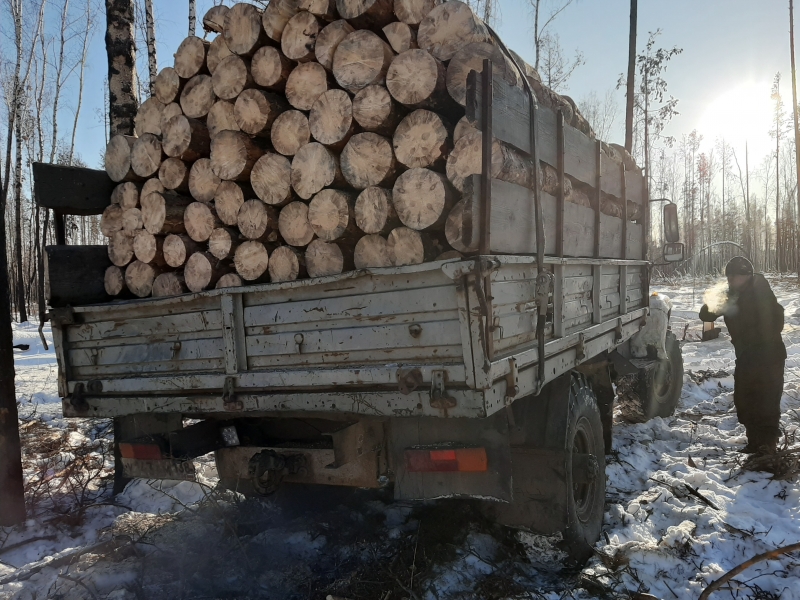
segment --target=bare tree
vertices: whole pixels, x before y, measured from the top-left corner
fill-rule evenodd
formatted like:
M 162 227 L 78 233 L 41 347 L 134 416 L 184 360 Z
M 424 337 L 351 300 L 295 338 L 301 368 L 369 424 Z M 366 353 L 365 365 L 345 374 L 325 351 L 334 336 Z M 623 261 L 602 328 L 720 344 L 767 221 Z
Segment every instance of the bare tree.
M 548 0 L 529 0 L 530 5 L 533 13 L 534 25 L 533 33 L 534 37 L 535 61 L 534 67 L 538 71 L 540 67 L 540 62 L 541 54 L 545 40 L 548 34 L 548 29 L 556 19 L 560 15 L 571 5 L 576 1 L 574 0 L 560 0 L 554 3 L 547 17 L 542 14 L 546 5 L 550 3 Z
M 577 103 L 583 116 L 587 119 L 599 139 L 606 140 L 611 140 L 619 114 L 619 104 L 613 90 L 608 90 L 602 98 L 594 91 L 585 96 Z
M 544 84 L 554 91 L 561 92 L 565 90 L 567 82 L 577 68 L 585 63 L 583 55 L 580 51 L 576 50 L 574 55 L 571 59 L 565 56 L 558 34 L 554 33 L 548 33 L 541 39 L 540 50 L 541 59 L 537 68 Z
M 189 36 L 196 36 L 196 0 L 189 0 Z M 490 4 L 490 0 L 486 0 Z
M 153 9 L 153 4 L 152 0 L 145 0 L 146 39 L 148 55 L 149 81 L 149 90 L 151 96 L 155 94 L 155 82 L 158 72 L 158 68 L 156 44 L 155 23 Z
M 794 137 L 795 143 L 795 173 L 796 181 L 797 221 L 800 222 L 800 120 L 798 116 L 798 104 L 796 74 L 794 38 L 793 0 L 789 0 L 790 32 L 790 41 L 792 84 Z M 794 256 L 798 271 L 798 279 L 800 279 L 800 249 L 796 239 Z M 796 234 L 796 238 L 800 238 L 800 229 Z

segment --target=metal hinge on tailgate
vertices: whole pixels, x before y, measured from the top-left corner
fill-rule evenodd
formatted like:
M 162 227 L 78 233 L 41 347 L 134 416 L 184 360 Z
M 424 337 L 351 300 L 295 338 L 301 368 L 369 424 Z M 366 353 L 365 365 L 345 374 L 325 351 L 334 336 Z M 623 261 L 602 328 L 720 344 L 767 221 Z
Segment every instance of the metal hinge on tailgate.
M 238 400 L 235 391 L 235 381 L 234 377 L 227 376 L 224 381 L 222 399 L 224 404 L 225 410 L 232 411 L 242 411 L 244 407 L 242 402 Z
M 450 409 L 455 407 L 457 403 L 455 398 L 449 395 L 445 388 L 445 371 L 441 370 L 432 370 L 431 391 L 431 397 L 430 404 L 433 408 L 442 409 Z

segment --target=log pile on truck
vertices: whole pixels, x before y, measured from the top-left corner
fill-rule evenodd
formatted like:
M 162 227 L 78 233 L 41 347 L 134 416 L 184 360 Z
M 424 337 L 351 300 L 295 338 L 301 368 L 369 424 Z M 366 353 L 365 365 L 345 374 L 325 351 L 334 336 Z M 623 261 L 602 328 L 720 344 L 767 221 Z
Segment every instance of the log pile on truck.
M 477 236 L 471 234 L 474 175 L 482 174 L 483 135 L 467 110 L 469 73 L 483 71 L 485 58 L 510 86 L 522 88 L 526 78 L 541 105 L 552 109 L 567 123 L 593 140 L 595 135 L 570 98 L 553 93 L 518 55 L 508 52 L 464 2 L 428 0 L 274 0 L 263 10 L 246 3 L 211 8 L 202 21 L 214 40 L 188 36 L 177 50 L 173 67 L 163 68 L 154 85 L 155 95 L 141 104 L 135 122 L 136 137 L 112 137 L 105 152 L 105 170 L 116 185 L 100 222 L 112 264 L 105 273 L 105 289 L 111 297 L 167 296 L 242 285 L 335 275 L 355 269 L 401 266 L 472 255 L 479 251 Z M 579 178 L 561 177 L 552 163 L 539 162 L 537 175 L 541 191 L 554 196 L 612 217 L 643 223 L 643 206 L 604 191 L 599 194 Z M 496 138 L 491 149 L 492 178 L 530 188 L 533 168 L 530 156 Z M 639 171 L 624 149 L 601 143 L 602 153 L 622 170 Z

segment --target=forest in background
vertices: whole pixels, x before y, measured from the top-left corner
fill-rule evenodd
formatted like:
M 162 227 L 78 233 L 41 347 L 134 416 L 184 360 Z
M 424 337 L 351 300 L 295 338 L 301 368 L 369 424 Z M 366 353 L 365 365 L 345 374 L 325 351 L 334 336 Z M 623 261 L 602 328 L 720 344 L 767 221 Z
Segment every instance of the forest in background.
M 798 270 L 798 210 L 795 142 L 793 132 L 791 101 L 780 96 L 780 73 L 776 74 L 772 98 L 774 152 L 755 165 L 744 148 L 734 148 L 724 139 L 704 140 L 702 130 L 668 138 L 663 132 L 672 118 L 679 113 L 679 101 L 669 93 L 668 76 L 680 68 L 681 48 L 665 46 L 670 32 L 639 33 L 634 121 L 633 156 L 647 170 L 651 197 L 672 199 L 679 205 L 687 262 L 657 266 L 662 272 L 702 274 L 717 273 L 731 255 L 744 254 L 752 258 L 757 270 L 790 273 Z M 108 114 L 92 114 L 83 109 L 87 92 L 84 83 L 87 64 L 106 71 L 105 56 L 89 56 L 90 40 L 105 33 L 105 3 L 95 0 L 0 0 L 3 9 L 0 18 L 0 179 L 0 206 L 5 216 L 10 301 L 20 321 L 44 314 L 44 246 L 53 242 L 52 218 L 33 203 L 31 164 L 41 162 L 100 168 L 103 147 L 92 156 L 81 156 L 76 149 L 76 130 L 87 122 L 103 123 L 108 131 Z M 558 33 L 564 11 L 578 0 L 528 0 L 532 47 L 516 49 L 530 56 L 546 85 L 562 94 L 569 93 L 569 80 L 584 64 L 581 51 L 562 48 Z M 144 100 L 157 71 L 172 62 L 156 54 L 158 0 L 135 0 L 138 94 Z M 574 100 L 601 140 L 611 141 L 624 122 L 624 77 L 615 90 L 598 91 Z M 67 217 L 67 239 L 70 244 L 104 244 L 96 217 Z M 473 8 L 487 23 L 495 24 L 503 17 L 499 0 L 469 0 Z M 663 241 L 659 203 L 653 205 L 651 256 L 658 265 Z M 187 0 L 187 32 L 203 33 L 197 24 L 195 0 Z

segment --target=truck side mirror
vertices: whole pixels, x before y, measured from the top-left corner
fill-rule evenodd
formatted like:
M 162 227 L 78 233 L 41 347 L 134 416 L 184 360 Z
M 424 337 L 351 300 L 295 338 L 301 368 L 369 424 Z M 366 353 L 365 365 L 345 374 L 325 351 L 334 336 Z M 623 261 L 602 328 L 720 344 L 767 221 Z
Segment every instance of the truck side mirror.
M 663 255 L 665 262 L 680 262 L 684 260 L 684 252 L 685 248 L 683 243 L 669 243 L 664 245 L 663 250 Z
M 671 244 L 679 242 L 680 238 L 678 211 L 677 205 L 673 203 L 664 204 L 663 211 L 664 234 L 667 242 Z

